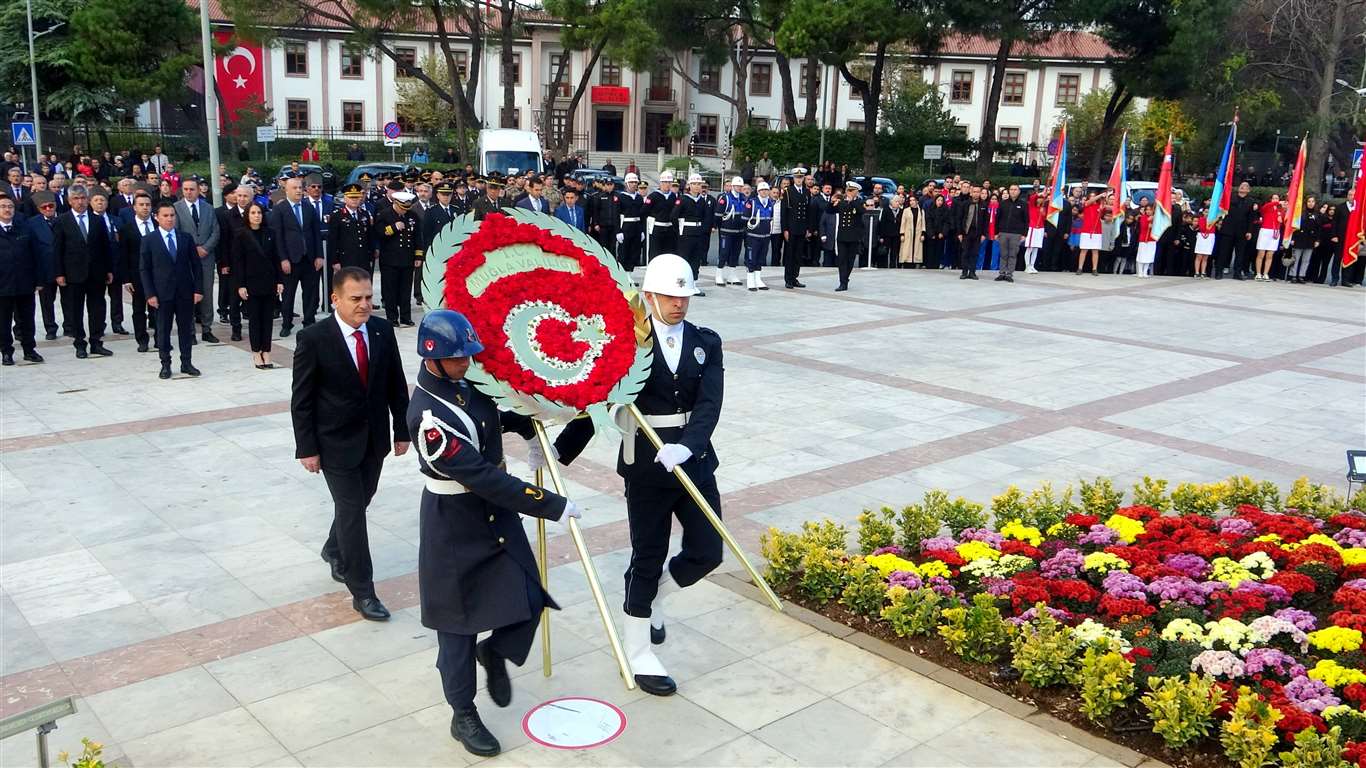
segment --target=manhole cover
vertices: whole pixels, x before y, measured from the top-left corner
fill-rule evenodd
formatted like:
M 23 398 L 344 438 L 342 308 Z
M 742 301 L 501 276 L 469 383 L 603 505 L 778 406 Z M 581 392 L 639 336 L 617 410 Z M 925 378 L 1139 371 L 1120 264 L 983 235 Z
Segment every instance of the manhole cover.
M 626 716 L 621 709 L 608 702 L 584 697 L 565 697 L 544 702 L 531 709 L 523 719 L 523 729 L 530 739 L 544 746 L 561 749 L 587 749 L 602 746 L 614 740 L 626 729 Z

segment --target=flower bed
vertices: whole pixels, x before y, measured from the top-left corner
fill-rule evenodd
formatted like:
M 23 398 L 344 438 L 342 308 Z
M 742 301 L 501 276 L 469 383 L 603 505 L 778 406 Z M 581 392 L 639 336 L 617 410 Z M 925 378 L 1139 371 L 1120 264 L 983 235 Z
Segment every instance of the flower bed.
M 1168 495 L 1166 482 L 1145 478 L 1133 488 L 1133 505 L 1105 479 L 1081 484 L 1079 499 L 1046 485 L 1027 496 L 1014 487 L 992 500 L 990 517 L 982 506 L 935 491 L 902 510 L 865 511 L 858 520 L 858 555 L 846 551 L 848 530 L 832 522 L 806 523 L 800 533 L 771 530 L 762 538 L 770 583 L 790 598 L 874 635 L 883 636 L 1170 763 L 1192 765 L 1366 766 L 1366 513 L 1366 491 L 1347 501 L 1325 488 L 1298 481 L 1283 502 L 1276 486 L 1240 477 L 1205 485 L 1181 484 Z

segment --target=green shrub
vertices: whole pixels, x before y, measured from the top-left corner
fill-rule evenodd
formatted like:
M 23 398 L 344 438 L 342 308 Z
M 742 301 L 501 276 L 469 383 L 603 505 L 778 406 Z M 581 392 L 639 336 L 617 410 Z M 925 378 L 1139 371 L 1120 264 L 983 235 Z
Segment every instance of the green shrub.
M 1037 687 L 1043 687 L 1061 684 L 1072 678 L 1077 662 L 1078 643 L 1069 628 L 1052 617 L 1043 602 L 1035 605 L 1036 618 L 1017 627 L 1017 633 L 1012 642 L 1014 668 L 1019 671 L 1024 682 Z
M 861 557 L 855 557 L 849 563 L 844 575 L 845 582 L 839 603 L 857 614 L 867 616 L 878 616 L 886 600 L 887 584 L 876 567 L 869 564 Z
M 1214 518 L 1223 504 L 1223 499 L 1227 489 L 1223 483 L 1196 484 L 1187 482 L 1178 485 L 1171 495 L 1174 510 L 1181 515 L 1194 514 Z
M 1003 619 L 993 596 L 983 593 L 974 596 L 970 605 L 944 609 L 941 614 L 943 622 L 938 628 L 938 633 L 952 652 L 969 661 L 986 664 L 997 662 L 1010 641 L 1010 627 Z
M 1140 481 L 1135 483 L 1132 488 L 1133 504 L 1150 507 L 1164 514 L 1172 509 L 1171 500 L 1167 493 L 1168 483 L 1165 479 L 1154 479 L 1145 475 Z
M 1225 480 L 1222 501 L 1225 509 L 1232 513 L 1239 505 L 1247 504 L 1268 511 L 1277 510 L 1280 506 L 1280 496 L 1278 488 L 1271 482 L 1258 482 L 1247 476 L 1232 476 Z
M 1207 735 L 1213 723 L 1213 714 L 1223 699 L 1223 692 L 1211 678 L 1191 673 L 1186 677 L 1148 678 L 1149 691 L 1140 698 L 1152 721 L 1154 733 L 1162 737 L 1168 747 L 1179 748 Z
M 1022 492 L 1018 487 L 1012 484 L 1002 493 L 992 498 L 991 505 L 991 511 L 995 528 L 999 530 L 1001 526 L 1014 520 L 1024 521 L 1027 511 Z
M 1072 500 L 1073 490 L 1070 484 L 1066 486 L 1061 494 L 1055 498 L 1051 482 L 1043 482 L 1040 487 L 1031 492 L 1025 500 L 1026 510 L 1025 523 L 1046 531 L 1053 525 L 1062 522 L 1067 515 L 1074 513 L 1078 509 Z
M 1220 726 L 1220 740 L 1227 758 L 1241 768 L 1259 768 L 1274 761 L 1272 753 L 1279 739 L 1274 726 L 1283 717 L 1280 712 L 1246 686 L 1240 686 L 1237 692 L 1237 700 L 1229 717 Z
M 936 510 L 936 515 L 956 539 L 966 528 L 981 528 L 986 526 L 987 518 L 982 505 L 967 500 L 960 496 L 950 502 L 946 493 L 939 490 L 928 491 L 925 497 L 925 508 Z
M 804 522 L 802 526 L 802 538 L 805 546 L 828 549 L 843 553 L 847 551 L 847 539 L 848 531 L 846 527 L 827 519 L 818 523 L 814 522 Z
M 807 549 L 802 560 L 801 573 L 798 582 L 798 589 L 804 596 L 820 603 L 825 603 L 839 596 L 843 591 L 847 570 L 847 565 L 842 552 L 832 549 L 814 546 Z
M 881 616 L 899 637 L 928 635 L 935 630 L 939 623 L 942 610 L 949 600 L 926 586 L 913 591 L 901 586 L 894 586 L 887 593 L 888 605 L 882 609 Z
M 1133 678 L 1134 664 L 1126 659 L 1112 644 L 1094 643 L 1088 646 L 1082 658 L 1078 678 L 1081 684 L 1082 713 L 1091 721 L 1099 723 L 1109 718 L 1114 711 L 1123 706 L 1136 691 L 1136 686 Z
M 1348 763 L 1341 758 L 1342 749 L 1341 730 L 1333 727 L 1325 734 L 1319 734 L 1313 727 L 1302 730 L 1294 736 L 1294 749 L 1279 754 L 1283 768 L 1349 768 Z
M 864 509 L 858 518 L 858 541 L 861 552 L 866 555 L 871 554 L 878 549 L 895 544 L 896 529 L 893 523 L 895 513 L 890 507 L 883 507 L 879 512 Z
M 941 522 L 935 513 L 922 504 L 913 504 L 904 507 L 899 514 L 897 522 L 898 534 L 898 543 L 909 553 L 917 552 L 921 541 L 938 535 L 941 528 Z
M 1084 511 L 1088 514 L 1098 516 L 1103 520 L 1108 518 L 1123 504 L 1124 492 L 1113 487 L 1113 482 L 1108 478 L 1098 477 L 1092 484 L 1080 479 L 1080 500 Z
M 1349 509 L 1366 512 L 1366 485 L 1361 485 L 1349 500 L 1347 505 Z
M 760 553 L 767 561 L 766 578 L 769 583 L 775 585 L 788 585 L 799 571 L 805 550 L 803 544 L 803 540 L 800 534 L 783 532 L 773 526 L 760 536 Z
M 1295 481 L 1290 492 L 1286 498 L 1284 506 L 1316 517 L 1325 518 L 1347 509 L 1347 501 L 1334 489 L 1325 485 L 1312 484 L 1307 477 L 1301 477 Z
M 1348 705 L 1337 705 L 1326 708 L 1321 713 L 1328 726 L 1341 729 L 1343 741 L 1366 741 L 1366 711 L 1355 710 Z

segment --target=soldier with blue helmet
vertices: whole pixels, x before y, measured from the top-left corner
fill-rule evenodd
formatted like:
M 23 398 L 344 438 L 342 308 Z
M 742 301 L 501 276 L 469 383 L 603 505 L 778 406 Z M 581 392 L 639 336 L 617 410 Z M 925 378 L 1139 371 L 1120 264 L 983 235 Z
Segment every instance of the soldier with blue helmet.
M 509 474 L 505 467 L 501 433 L 512 430 L 530 441 L 535 435 L 531 419 L 498 409 L 492 399 L 463 380 L 473 355 L 484 349 L 471 323 L 458 312 L 441 308 L 425 314 L 418 331 L 418 354 L 423 360 L 407 413 L 426 487 L 422 493 L 418 571 L 422 624 L 438 633 L 438 666 L 446 699 L 454 711 L 450 732 L 472 755 L 498 755 L 501 746 L 481 721 L 475 705 L 477 663 L 485 669 L 489 697 L 502 708 L 511 701 L 511 685 L 505 663 L 523 664 L 532 645 L 543 608 L 559 608 L 539 582 L 538 566 L 522 526 L 521 514 L 557 521 L 581 517 L 574 502 Z M 534 468 L 545 465 L 539 445 L 533 442 L 529 460 Z M 490 637 L 477 643 L 477 634 L 492 630 Z

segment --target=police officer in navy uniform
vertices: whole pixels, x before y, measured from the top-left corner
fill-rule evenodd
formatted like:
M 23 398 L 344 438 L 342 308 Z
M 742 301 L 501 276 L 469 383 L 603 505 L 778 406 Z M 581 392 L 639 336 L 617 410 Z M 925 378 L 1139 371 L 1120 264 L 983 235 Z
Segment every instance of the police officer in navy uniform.
M 723 193 L 716 198 L 714 216 L 718 231 L 718 262 L 715 280 L 717 286 L 732 284 L 737 285 L 741 283 L 738 274 L 738 268 L 742 246 L 746 238 L 744 211 L 747 200 L 742 191 L 745 182 L 737 175 L 723 185 Z
M 418 332 L 418 354 L 423 360 L 407 413 L 407 424 L 414 439 L 425 486 L 421 499 L 418 575 L 422 624 L 438 633 L 437 664 L 445 697 L 453 710 L 450 732 L 469 752 L 483 757 L 499 754 L 500 744 L 482 723 L 476 707 L 476 662 L 485 669 L 489 697 L 499 708 L 509 705 L 512 691 L 506 663 L 523 664 L 532 645 L 543 608 L 559 608 L 539 582 L 538 567 L 522 526 L 522 514 L 560 522 L 582 516 L 577 506 L 565 498 L 506 473 L 501 433 L 512 430 L 529 440 L 535 435 L 530 418 L 499 410 L 493 400 L 463 380 L 472 356 L 484 349 L 468 319 L 454 310 L 438 309 L 425 314 Z M 534 469 L 545 465 L 539 444 L 533 444 L 529 461 Z M 486 640 L 476 642 L 478 633 L 490 631 Z
M 672 695 L 678 688 L 650 647 L 665 641 L 665 626 L 659 603 L 666 593 L 695 584 L 722 563 L 722 538 L 671 471 L 681 466 L 719 516 L 721 508 L 715 473 L 719 462 L 710 440 L 719 420 L 723 396 L 722 342 L 714 331 L 685 322 L 690 297 L 697 294 L 690 264 L 675 254 L 660 254 L 649 262 L 641 289 L 651 313 L 653 353 L 650 375 L 635 403 L 666 445 L 657 452 L 645 436 L 634 430 L 634 422 L 618 421 L 626 429 L 616 471 L 624 478 L 632 554 L 625 576 L 625 649 L 638 686 L 645 692 L 660 696 Z M 594 432 L 590 421 L 581 419 L 571 422 L 556 439 L 555 452 L 562 463 L 569 464 L 582 450 Z M 672 522 L 676 515 L 683 529 L 681 552 L 667 559 Z
M 375 250 L 372 229 L 372 215 L 363 205 L 365 190 L 359 183 L 352 183 L 343 188 L 341 197 L 345 204 L 333 210 L 328 227 L 327 249 L 332 262 L 332 273 L 336 272 L 345 267 L 357 267 L 368 271 L 372 269 Z

